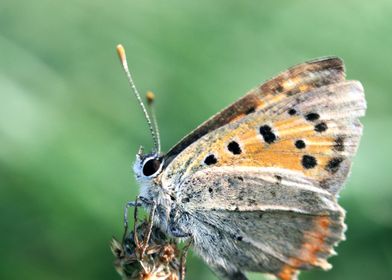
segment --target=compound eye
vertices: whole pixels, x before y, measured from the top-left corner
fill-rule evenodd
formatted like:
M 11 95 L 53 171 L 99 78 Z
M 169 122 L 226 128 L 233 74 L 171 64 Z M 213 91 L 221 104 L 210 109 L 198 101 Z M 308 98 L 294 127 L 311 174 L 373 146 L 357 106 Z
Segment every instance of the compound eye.
M 160 169 L 161 163 L 158 159 L 154 158 L 153 158 L 146 161 L 143 167 L 143 171 L 142 171 L 144 176 L 150 176 L 156 173 Z

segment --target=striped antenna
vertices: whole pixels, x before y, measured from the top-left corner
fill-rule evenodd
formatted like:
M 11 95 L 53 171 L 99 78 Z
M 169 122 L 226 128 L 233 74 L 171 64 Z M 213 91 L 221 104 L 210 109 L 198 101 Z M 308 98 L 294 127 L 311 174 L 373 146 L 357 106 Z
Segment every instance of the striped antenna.
M 145 118 L 149 127 L 153 141 L 154 147 L 157 153 L 161 152 L 160 151 L 160 147 L 159 140 L 155 132 L 149 115 L 137 89 L 134 82 L 128 67 L 128 64 L 126 59 L 126 55 L 124 47 L 120 44 L 118 45 L 117 46 L 117 52 L 121 62 L 123 68 L 133 92 L 134 93 L 145 116 Z
M 153 92 L 152 91 L 148 91 L 146 94 L 146 98 L 148 107 L 149 107 L 155 131 L 157 138 L 158 149 L 158 153 L 160 153 L 161 148 L 160 137 L 159 129 L 155 112 L 155 105 L 154 107 L 155 96 Z

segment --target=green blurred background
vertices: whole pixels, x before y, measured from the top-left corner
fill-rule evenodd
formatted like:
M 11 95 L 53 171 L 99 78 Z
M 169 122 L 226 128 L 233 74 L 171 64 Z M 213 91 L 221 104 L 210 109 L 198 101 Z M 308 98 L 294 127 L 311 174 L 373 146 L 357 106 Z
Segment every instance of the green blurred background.
M 178 140 L 208 117 L 238 98 L 249 89 L 290 66 L 318 56 L 337 55 L 345 60 L 349 78 L 361 80 L 365 88 L 369 108 L 363 121 L 365 129 L 358 155 L 355 159 L 351 178 L 341 195 L 341 203 L 347 210 L 347 240 L 336 249 L 340 256 L 330 259 L 334 267 L 331 272 L 314 271 L 301 274 L 303 279 L 392 279 L 392 175 L 390 161 L 392 157 L 392 96 L 390 88 L 392 57 L 392 0 L 277 1 L 182 0 L 56 1 L 49 0 L 21 1 L 2 0 L 0 7 L 0 279 L 119 279 L 113 268 L 109 242 L 112 235 L 121 236 L 123 206 L 126 201 L 134 199 L 139 191 L 130 168 L 140 144 L 151 148 L 151 140 L 140 109 L 130 91 L 115 52 L 116 43 L 124 43 L 136 82 L 141 91 L 152 90 L 157 94 L 157 113 L 161 129 L 163 149 L 167 151 Z M 191 254 L 188 267 L 188 279 L 216 279 L 200 259 Z M 258 275 L 251 275 L 252 279 L 264 279 Z

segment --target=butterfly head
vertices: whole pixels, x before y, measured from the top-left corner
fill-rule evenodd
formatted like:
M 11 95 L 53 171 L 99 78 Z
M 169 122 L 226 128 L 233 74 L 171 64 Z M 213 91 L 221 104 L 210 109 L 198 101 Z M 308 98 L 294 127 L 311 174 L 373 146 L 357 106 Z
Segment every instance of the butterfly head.
M 154 152 L 148 154 L 144 154 L 140 152 L 136 155 L 136 160 L 133 167 L 134 171 L 135 177 L 140 187 L 140 195 L 149 200 L 153 200 L 158 195 L 160 188 L 157 188 L 157 183 L 155 179 L 161 174 L 163 165 L 163 158 L 159 154 Z

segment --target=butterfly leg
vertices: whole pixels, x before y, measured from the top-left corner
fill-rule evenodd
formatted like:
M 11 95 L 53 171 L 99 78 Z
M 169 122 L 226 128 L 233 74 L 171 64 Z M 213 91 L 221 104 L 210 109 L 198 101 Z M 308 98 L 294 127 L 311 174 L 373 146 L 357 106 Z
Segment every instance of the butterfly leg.
M 181 254 L 180 261 L 180 280 L 184 280 L 185 279 L 186 267 L 186 260 L 189 249 L 193 242 L 193 240 L 191 239 L 189 239 L 183 249 Z
M 141 256 L 143 256 L 148 246 L 148 242 L 150 239 L 152 231 L 153 223 L 156 207 L 156 203 L 154 202 L 152 202 L 152 204 L 149 217 L 149 225 L 147 229 L 146 230 L 145 236 L 141 250 Z
M 135 207 L 135 210 L 134 217 L 137 217 L 137 207 L 141 206 L 141 204 L 138 200 L 138 198 L 137 197 L 135 201 L 128 201 L 125 206 L 124 211 L 124 226 L 123 243 L 127 235 L 129 226 L 128 219 L 128 212 L 130 207 Z M 135 225 L 137 224 L 136 219 L 135 219 L 134 223 Z
M 155 204 L 151 201 L 150 201 L 144 197 L 139 196 L 139 197 L 136 198 L 135 201 L 128 201 L 125 206 L 124 211 L 124 227 L 123 242 L 128 232 L 129 225 L 128 220 L 128 212 L 130 207 L 135 207 L 134 216 L 134 224 L 136 227 L 137 221 L 137 208 L 143 205 L 144 204 L 150 205 Z

